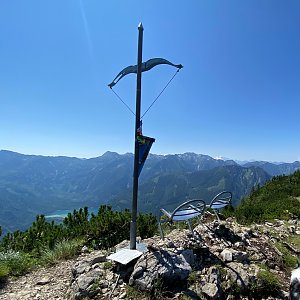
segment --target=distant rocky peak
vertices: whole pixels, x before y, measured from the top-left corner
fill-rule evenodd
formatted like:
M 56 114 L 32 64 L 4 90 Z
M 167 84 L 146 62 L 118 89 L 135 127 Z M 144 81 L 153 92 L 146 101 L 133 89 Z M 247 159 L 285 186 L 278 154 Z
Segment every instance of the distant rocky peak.
M 120 156 L 121 155 L 116 152 L 108 151 L 107 151 L 100 157 L 111 158 L 115 158 Z

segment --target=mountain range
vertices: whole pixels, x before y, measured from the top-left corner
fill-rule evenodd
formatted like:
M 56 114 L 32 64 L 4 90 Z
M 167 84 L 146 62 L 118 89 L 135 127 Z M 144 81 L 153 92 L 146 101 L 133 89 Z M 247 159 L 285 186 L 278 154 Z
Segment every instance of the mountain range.
M 25 230 L 31 224 L 37 214 L 50 214 L 57 210 L 72 210 L 83 206 L 96 207 L 102 204 L 110 204 L 116 209 L 131 208 L 133 163 L 133 153 L 122 154 L 107 152 L 99 157 L 87 159 L 81 159 L 73 157 L 55 157 L 32 155 L 26 155 L 4 150 L 0 150 L 0 224 L 4 232 L 13 231 L 17 229 Z M 241 165 L 232 160 L 215 159 L 207 155 L 190 153 L 162 155 L 149 155 L 139 179 L 139 210 L 157 213 L 161 207 L 172 209 L 185 200 L 191 198 L 201 198 L 208 202 L 215 194 L 223 190 L 230 190 L 233 194 L 233 205 L 237 205 L 244 196 L 248 194 L 256 185 L 262 185 L 273 176 L 292 173 L 300 168 L 300 162 L 276 164 L 267 162 L 251 162 Z

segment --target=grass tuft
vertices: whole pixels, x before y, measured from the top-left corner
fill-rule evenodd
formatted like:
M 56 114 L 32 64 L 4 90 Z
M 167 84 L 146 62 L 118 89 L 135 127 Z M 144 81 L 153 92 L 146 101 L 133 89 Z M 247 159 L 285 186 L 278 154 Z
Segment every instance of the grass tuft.
M 48 249 L 44 250 L 41 260 L 42 263 L 47 265 L 56 264 L 57 262 L 75 257 L 79 252 L 79 251 L 82 246 L 82 241 L 80 240 L 72 240 L 70 241 L 64 240 L 57 243 L 52 250 Z

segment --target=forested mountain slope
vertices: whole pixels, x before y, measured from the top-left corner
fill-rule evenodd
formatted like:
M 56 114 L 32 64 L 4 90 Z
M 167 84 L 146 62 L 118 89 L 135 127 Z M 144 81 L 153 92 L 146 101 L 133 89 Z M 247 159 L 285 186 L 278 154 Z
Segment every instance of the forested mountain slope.
M 262 222 L 266 220 L 274 220 L 275 218 L 284 219 L 288 219 L 291 213 L 292 214 L 300 217 L 300 171 L 296 171 L 295 173 L 287 176 L 280 175 L 282 176 L 273 177 L 271 181 L 267 183 L 262 187 L 258 188 L 242 201 L 241 205 L 236 209 L 236 214 L 238 221 L 245 223 Z
M 112 152 L 107 152 L 99 157 L 88 159 L 82 159 L 71 157 L 51 157 L 21 154 L 2 150 L 0 154 L 0 224 L 5 232 L 20 229 L 24 229 L 31 224 L 37 214 L 49 214 L 60 209 L 73 209 L 85 206 L 98 208 L 100 204 L 112 204 L 114 208 L 131 208 L 133 163 L 133 154 L 128 153 L 122 155 Z M 207 155 L 191 153 L 169 155 L 149 155 L 139 179 L 140 184 L 139 203 L 139 209 L 146 211 L 156 211 L 162 204 L 170 208 L 189 197 L 203 198 L 208 201 L 214 194 L 223 189 L 227 189 L 233 192 L 235 205 L 257 184 L 261 185 L 271 177 L 260 168 L 252 167 L 245 168 L 230 160 L 215 159 Z
M 178 205 L 188 199 L 199 198 L 208 203 L 218 192 L 225 190 L 230 190 L 233 194 L 233 204 L 235 207 L 243 196 L 249 194 L 253 187 L 258 185 L 262 185 L 271 178 L 266 172 L 259 168 L 244 168 L 237 165 L 233 165 L 214 168 L 213 169 L 194 172 L 163 173 L 145 182 L 140 185 L 139 208 L 143 211 L 150 211 L 154 213 L 158 212 L 160 208 L 174 209 Z M 127 189 L 124 193 L 119 195 L 111 202 L 114 207 L 121 209 L 125 207 L 130 207 L 131 199 L 131 189 Z

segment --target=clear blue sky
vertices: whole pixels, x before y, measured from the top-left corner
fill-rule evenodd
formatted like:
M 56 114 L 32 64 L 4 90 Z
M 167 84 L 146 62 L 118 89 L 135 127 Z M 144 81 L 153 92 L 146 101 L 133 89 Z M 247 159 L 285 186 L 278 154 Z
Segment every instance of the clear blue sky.
M 243 160 L 249 159 L 292 162 L 300 159 L 300 1 L 257 0 L 249 1 L 230 0 L 226 1 L 187 1 L 171 0 L 165 1 L 33 0 L 1 0 L 0 8 L 0 148 L 27 154 L 60 155 L 83 157 L 96 157 L 107 151 L 115 151 L 119 153 L 133 152 L 134 117 L 115 96 L 107 86 L 120 70 L 137 62 L 137 25 L 142 21 L 144 28 L 143 61 L 155 57 L 162 57 L 184 66 L 164 93 L 144 118 L 143 133 L 157 139 L 150 152 L 160 154 L 192 152 Z M 176 70 L 169 66 L 158 66 L 142 75 L 142 111 L 145 111 Z M 135 110 L 135 75 L 131 74 L 123 78 L 115 87 L 115 91 Z

